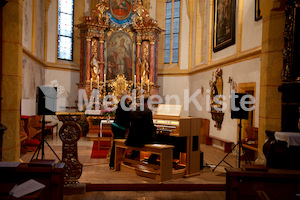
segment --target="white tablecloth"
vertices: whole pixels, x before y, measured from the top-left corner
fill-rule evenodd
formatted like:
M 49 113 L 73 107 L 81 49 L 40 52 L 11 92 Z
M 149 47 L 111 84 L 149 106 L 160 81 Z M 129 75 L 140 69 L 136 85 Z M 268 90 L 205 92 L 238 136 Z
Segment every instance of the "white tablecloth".
M 287 142 L 288 147 L 291 146 L 300 146 L 300 133 L 298 132 L 275 132 L 275 138 L 276 140 L 285 141 Z
M 102 130 L 103 124 L 111 124 L 115 121 L 113 120 L 108 120 L 110 121 L 106 120 L 101 120 L 100 125 L 100 137 L 102 137 Z

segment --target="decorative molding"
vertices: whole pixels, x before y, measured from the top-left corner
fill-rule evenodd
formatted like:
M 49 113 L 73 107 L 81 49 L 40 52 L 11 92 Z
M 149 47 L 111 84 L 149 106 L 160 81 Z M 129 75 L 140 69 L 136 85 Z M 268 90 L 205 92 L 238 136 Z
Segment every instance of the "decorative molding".
M 160 69 L 158 75 L 161 76 L 166 76 L 164 75 L 170 76 L 193 75 L 206 71 L 214 69 L 219 67 L 223 67 L 248 60 L 256 58 L 260 56 L 261 56 L 262 51 L 262 47 L 260 46 L 236 54 L 210 63 L 206 63 L 201 65 L 199 65 L 195 68 L 191 70 L 180 70 L 179 68 L 175 69 Z
M 285 9 L 286 19 L 285 23 L 284 36 L 285 40 L 283 54 L 283 68 L 281 76 L 282 82 L 291 81 L 291 70 L 293 62 L 292 58 L 293 46 L 293 34 L 294 14 L 294 9 L 292 5 L 288 4 Z
M 79 66 L 78 64 L 60 63 L 52 63 L 46 62 L 42 60 L 35 55 L 30 51 L 24 47 L 23 48 L 23 54 L 27 56 L 33 60 L 35 62 L 39 64 L 46 69 L 52 69 L 56 70 L 71 71 L 78 72 L 80 71 Z

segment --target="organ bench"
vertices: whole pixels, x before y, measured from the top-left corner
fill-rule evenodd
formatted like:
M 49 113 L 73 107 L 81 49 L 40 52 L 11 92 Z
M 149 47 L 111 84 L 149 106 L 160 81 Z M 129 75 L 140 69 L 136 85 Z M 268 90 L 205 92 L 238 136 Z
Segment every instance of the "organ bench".
M 115 170 L 118 171 L 128 171 L 132 172 L 143 173 L 140 171 L 136 171 L 136 168 L 129 168 L 124 165 L 124 162 L 134 164 L 138 164 L 139 162 L 137 161 L 125 158 L 126 152 L 128 150 L 142 151 L 160 155 L 160 166 L 156 173 L 148 173 L 148 177 L 153 178 L 161 182 L 173 179 L 172 171 L 173 165 L 172 161 L 173 159 L 173 150 L 174 146 L 170 145 L 158 144 L 147 144 L 143 147 L 134 147 L 126 146 L 125 141 L 125 139 L 115 139 Z M 146 173 L 143 175 L 147 176 Z

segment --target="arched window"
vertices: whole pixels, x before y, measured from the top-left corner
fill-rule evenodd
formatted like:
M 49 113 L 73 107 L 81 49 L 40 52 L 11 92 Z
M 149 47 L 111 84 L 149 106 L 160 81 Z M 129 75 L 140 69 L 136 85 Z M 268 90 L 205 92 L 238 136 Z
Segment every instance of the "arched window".
M 59 59 L 70 60 L 74 59 L 73 58 L 73 26 L 74 6 L 74 0 L 58 0 L 58 54 L 57 54 Z
M 166 17 L 165 26 L 166 24 L 165 30 L 166 28 L 165 35 L 165 51 L 164 62 L 167 63 L 178 63 L 179 51 L 178 53 L 179 47 L 179 40 L 180 10 L 180 0 L 167 0 L 166 5 Z

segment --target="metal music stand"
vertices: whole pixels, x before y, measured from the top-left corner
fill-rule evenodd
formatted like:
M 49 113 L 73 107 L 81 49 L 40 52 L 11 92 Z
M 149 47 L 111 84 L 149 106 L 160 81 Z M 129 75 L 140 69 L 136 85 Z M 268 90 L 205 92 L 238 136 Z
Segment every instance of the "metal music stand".
M 61 161 L 57 154 L 55 152 L 46 140 L 45 137 L 45 115 L 43 115 L 42 118 L 42 140 L 41 138 L 40 143 L 34 153 L 30 161 L 31 162 L 34 158 L 36 154 L 36 158 L 34 159 L 38 159 L 40 152 L 41 150 L 41 158 L 43 161 L 44 157 L 45 152 L 44 154 L 44 152 L 45 142 L 51 150 L 58 159 L 60 161 Z
M 241 148 L 245 156 L 246 165 L 247 163 L 248 165 L 248 160 L 251 165 L 251 162 L 242 144 L 241 139 L 241 131 L 242 127 L 241 122 L 242 119 L 240 117 L 240 122 L 238 126 L 239 126 L 239 138 L 237 144 L 235 144 L 235 145 L 226 155 L 215 167 L 212 171 L 213 171 L 223 162 L 224 162 L 228 165 L 233 168 L 233 166 L 229 164 L 229 163 L 225 161 L 226 157 L 238 146 L 239 151 L 238 156 L 238 166 L 240 169 L 241 157 Z

